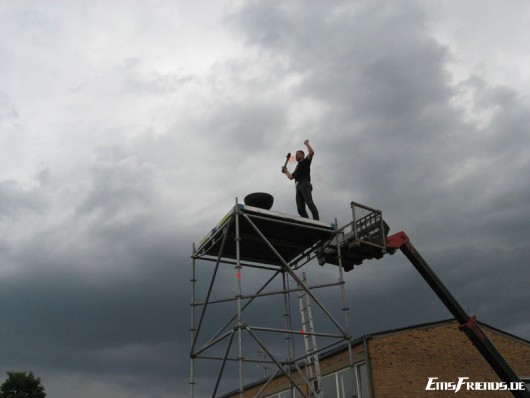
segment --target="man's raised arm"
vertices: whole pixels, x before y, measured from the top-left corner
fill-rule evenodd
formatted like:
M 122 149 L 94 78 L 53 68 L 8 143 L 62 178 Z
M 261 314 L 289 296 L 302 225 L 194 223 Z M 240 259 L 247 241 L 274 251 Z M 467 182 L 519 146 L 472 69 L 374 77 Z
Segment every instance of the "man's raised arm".
M 308 155 L 306 157 L 310 159 L 312 159 L 313 155 L 314 155 L 314 151 L 312 147 L 309 143 L 309 141 L 307 138 L 304 142 L 304 145 L 307 147 L 308 151 Z

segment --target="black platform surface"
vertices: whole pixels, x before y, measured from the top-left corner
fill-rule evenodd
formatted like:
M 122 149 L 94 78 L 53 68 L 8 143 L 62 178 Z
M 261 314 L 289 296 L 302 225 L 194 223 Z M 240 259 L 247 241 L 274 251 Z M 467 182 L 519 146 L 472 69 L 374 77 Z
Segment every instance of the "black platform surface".
M 199 257 L 204 256 L 215 257 L 219 256 L 223 259 L 236 259 L 236 213 L 239 220 L 240 250 L 239 260 L 257 263 L 282 266 L 282 260 L 273 252 L 275 250 L 287 264 L 304 254 L 312 251 L 319 242 L 327 242 L 335 236 L 335 225 L 321 221 L 317 221 L 283 213 L 237 204 L 223 218 L 202 240 L 193 255 Z M 220 251 L 225 234 L 227 234 L 226 242 L 221 254 Z M 270 248 L 269 243 L 274 249 Z

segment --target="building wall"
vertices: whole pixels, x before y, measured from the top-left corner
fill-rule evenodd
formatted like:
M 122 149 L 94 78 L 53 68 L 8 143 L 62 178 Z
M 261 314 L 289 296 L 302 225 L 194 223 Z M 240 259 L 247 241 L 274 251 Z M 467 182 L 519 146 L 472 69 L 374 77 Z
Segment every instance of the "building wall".
M 330 374 L 349 366 L 349 355 L 348 350 L 344 350 L 331 357 L 326 358 L 320 361 L 320 366 L 322 375 Z M 263 392 L 262 396 L 266 396 L 272 394 L 277 393 L 290 388 L 289 380 L 285 377 L 279 377 L 271 382 Z M 353 363 L 365 361 L 364 349 L 363 345 L 358 345 L 353 347 L 352 352 Z M 259 385 L 249 389 L 244 393 L 244 397 L 254 397 L 261 388 L 263 386 Z M 294 380 L 302 384 L 303 384 L 303 379 L 299 376 L 298 372 L 294 372 L 292 376 Z M 231 396 L 232 397 L 239 397 L 238 393 Z
M 452 391 L 425 391 L 429 377 L 438 377 L 439 382 L 456 382 L 459 377 L 469 377 L 469 382 L 490 382 L 501 381 L 464 333 L 458 329 L 457 321 L 449 321 L 439 323 L 375 335 L 367 339 L 368 351 L 368 360 L 372 381 L 373 398 L 457 397 L 462 398 L 506 398 L 514 396 L 509 392 L 483 391 L 459 391 L 457 395 Z M 481 325 L 481 328 L 520 377 L 530 377 L 530 343 Z M 346 368 L 349 364 L 348 350 L 339 352 L 320 361 L 322 376 Z M 289 382 L 286 377 L 277 377 L 264 391 L 262 397 L 289 389 Z M 353 364 L 366 361 L 363 341 L 352 347 Z M 244 397 L 254 397 L 261 387 L 260 385 L 245 390 Z M 301 383 L 301 379 L 295 372 L 292 377 Z M 235 392 L 230 398 L 240 396 Z
M 463 332 L 459 330 L 455 321 L 427 327 L 412 329 L 376 336 L 368 341 L 374 398 L 448 396 L 455 397 L 455 391 L 425 391 L 429 377 L 438 377 L 438 381 L 455 382 L 461 377 L 469 377 L 469 381 L 482 382 L 501 381 Z M 483 326 L 482 329 L 520 377 L 530 376 L 530 343 L 503 334 Z M 458 397 L 513 397 L 510 392 L 481 391 L 458 391 Z

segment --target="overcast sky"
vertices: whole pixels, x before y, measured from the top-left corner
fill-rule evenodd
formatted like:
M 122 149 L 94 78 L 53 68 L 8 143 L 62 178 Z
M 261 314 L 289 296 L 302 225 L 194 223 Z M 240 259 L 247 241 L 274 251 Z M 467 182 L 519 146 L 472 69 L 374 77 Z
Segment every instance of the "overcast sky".
M 312 167 L 315 200 L 323 220 L 349 223 L 351 200 L 382 209 L 392 231 L 404 230 L 467 311 L 485 323 L 530 340 L 530 278 L 528 270 L 530 223 L 530 79 L 530 4 L 522 0 L 503 2 L 484 0 L 429 2 L 416 0 L 328 1 L 0 1 L 0 370 L 31 370 L 42 379 L 50 398 L 178 397 L 189 393 L 189 310 L 192 243 L 200 240 L 234 204 L 235 198 L 260 190 L 275 195 L 273 210 L 295 214 L 294 185 L 279 172 L 286 153 L 301 148 L 308 137 L 316 152 Z M 400 253 L 382 260 L 366 264 L 345 275 L 354 336 L 451 317 Z

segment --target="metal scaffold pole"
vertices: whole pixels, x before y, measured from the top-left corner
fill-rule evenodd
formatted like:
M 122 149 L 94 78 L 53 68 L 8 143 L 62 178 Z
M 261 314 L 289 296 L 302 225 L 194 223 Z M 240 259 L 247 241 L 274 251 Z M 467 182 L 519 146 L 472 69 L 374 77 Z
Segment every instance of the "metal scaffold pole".
M 291 315 L 290 300 L 290 295 L 289 280 L 288 275 L 284 272 L 282 272 L 282 280 L 284 292 L 283 294 L 284 302 L 284 314 L 285 326 L 286 332 L 285 332 L 286 354 L 287 352 L 286 362 L 289 363 L 293 360 L 294 354 L 294 339 L 291 333 L 287 331 L 294 329 L 292 327 Z
M 342 255 L 340 246 L 340 241 L 339 237 L 341 233 L 336 227 L 336 234 L 335 239 L 337 247 L 337 257 L 339 273 L 339 279 L 341 291 L 342 303 L 342 311 L 344 312 L 344 316 L 346 328 L 346 332 L 348 337 L 348 348 L 349 364 L 353 372 L 353 359 L 352 344 L 350 331 L 349 308 L 345 290 L 344 271 L 342 261 Z M 352 391 L 355 391 L 356 384 L 352 376 Z M 337 225 L 337 219 L 335 219 L 335 225 Z
M 191 346 L 193 346 L 196 331 L 195 326 L 195 300 L 196 278 L 196 263 L 194 257 L 192 260 L 192 276 L 190 281 L 192 286 L 191 299 L 191 324 L 190 328 L 191 340 Z M 195 374 L 194 359 L 193 355 L 190 355 L 190 380 L 191 398 L 195 398 Z M 195 253 L 195 244 L 193 244 L 193 253 Z
M 241 274 L 242 266 L 241 267 L 240 246 L 241 242 L 240 231 L 240 226 L 239 222 L 240 214 L 238 203 L 236 198 L 235 224 L 236 234 L 235 238 L 236 250 L 236 263 L 237 293 L 237 322 L 238 344 L 239 380 L 239 394 L 240 398 L 243 398 L 244 385 L 243 380 L 243 362 L 244 358 L 243 353 L 242 328 L 243 328 L 241 299 L 242 295 Z

